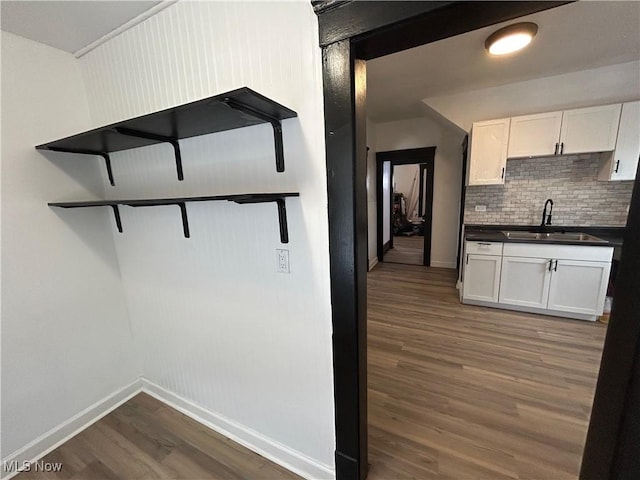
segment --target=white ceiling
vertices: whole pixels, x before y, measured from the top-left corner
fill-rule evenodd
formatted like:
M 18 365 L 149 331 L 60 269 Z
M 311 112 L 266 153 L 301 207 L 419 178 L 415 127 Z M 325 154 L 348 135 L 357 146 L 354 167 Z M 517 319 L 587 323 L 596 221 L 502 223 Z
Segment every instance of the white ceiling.
M 533 21 L 539 25 L 538 35 L 527 49 L 507 57 L 489 57 L 484 48 L 484 42 L 489 35 L 502 26 L 517 22 L 507 22 L 394 54 L 367 62 L 367 114 L 377 122 L 422 116 L 426 108 L 420 100 L 430 97 L 502 85 L 510 83 L 561 74 L 640 59 L 640 1 L 606 2 L 581 1 L 520 18 L 516 21 Z
M 1 0 L 0 5 L 1 29 L 32 40 L 72 53 L 80 52 L 87 47 L 132 20 L 150 10 L 157 11 L 161 6 L 159 1 L 19 1 Z M 166 2 L 168 6 L 173 2 Z

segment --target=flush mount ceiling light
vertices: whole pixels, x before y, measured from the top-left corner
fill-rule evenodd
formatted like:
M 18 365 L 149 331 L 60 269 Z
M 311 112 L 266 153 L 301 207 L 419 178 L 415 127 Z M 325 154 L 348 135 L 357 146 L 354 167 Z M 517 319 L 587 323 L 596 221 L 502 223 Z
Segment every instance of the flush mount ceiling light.
M 529 22 L 524 22 L 507 26 L 498 30 L 489 36 L 485 42 L 485 47 L 490 54 L 495 55 L 505 55 L 519 50 L 525 47 L 530 43 L 537 32 L 538 27 L 535 23 Z

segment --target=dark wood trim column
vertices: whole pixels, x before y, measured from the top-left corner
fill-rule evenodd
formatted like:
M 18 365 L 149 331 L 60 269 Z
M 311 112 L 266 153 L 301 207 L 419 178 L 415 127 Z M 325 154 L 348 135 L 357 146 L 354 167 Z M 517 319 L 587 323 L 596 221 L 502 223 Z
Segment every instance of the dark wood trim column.
M 616 284 L 616 293 L 607 333 L 585 448 L 583 455 L 580 480 L 640 478 L 640 178 L 637 174 L 633 191 Z
M 350 39 L 323 47 L 324 90 L 329 223 L 331 290 L 333 313 L 333 340 L 336 447 L 335 456 L 337 479 L 365 479 L 367 472 L 367 427 L 366 278 L 368 263 L 366 185 L 367 154 L 366 149 L 366 63 L 353 58 Z M 365 121 L 356 122 L 356 117 Z

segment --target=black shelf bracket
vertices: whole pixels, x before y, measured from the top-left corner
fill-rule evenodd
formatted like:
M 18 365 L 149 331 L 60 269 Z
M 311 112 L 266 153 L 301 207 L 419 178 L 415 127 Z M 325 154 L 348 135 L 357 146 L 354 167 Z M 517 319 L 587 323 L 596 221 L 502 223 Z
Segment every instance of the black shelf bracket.
M 288 228 L 286 212 L 286 205 L 285 200 L 282 198 L 276 200 L 278 210 L 278 214 L 279 222 L 281 243 L 289 243 L 288 232 Z
M 183 224 L 183 230 L 185 238 L 190 238 L 190 232 L 189 228 L 187 212 L 186 205 L 184 202 L 176 204 L 179 206 L 179 207 L 181 211 L 181 215 Z
M 174 149 L 175 161 L 176 163 L 177 177 L 179 181 L 183 181 L 184 179 L 181 154 L 178 138 L 165 136 L 133 129 L 122 127 L 115 127 L 115 131 L 120 134 L 123 135 L 152 140 L 160 142 L 170 143 Z
M 276 202 L 278 213 L 280 240 L 283 244 L 289 243 L 288 229 L 285 197 L 280 197 L 276 198 L 272 197 L 264 197 L 252 195 L 245 196 L 239 196 L 228 200 L 240 204 L 250 204 Z
M 187 211 L 186 206 L 186 202 L 163 202 L 161 203 L 149 203 L 141 204 L 125 203 L 125 205 L 136 208 L 143 207 L 163 206 L 170 205 L 175 205 L 179 207 L 181 212 L 181 217 L 183 226 L 184 238 L 190 238 L 190 231 L 189 227 Z
M 115 186 L 112 170 L 109 153 L 100 151 L 87 150 L 71 149 L 56 147 L 48 147 L 48 150 L 52 151 L 69 153 L 102 156 L 105 162 L 105 164 L 109 181 L 112 186 Z
M 124 232 L 123 231 L 120 214 L 119 210 L 119 206 L 116 204 L 114 205 L 110 205 L 113 210 L 115 220 L 117 228 L 120 233 Z
M 281 121 L 274 117 L 245 104 L 242 103 L 232 98 L 226 98 L 222 101 L 232 108 L 264 121 L 268 122 L 272 125 L 274 134 L 274 143 L 276 163 L 276 172 L 285 172 L 283 146 L 283 142 Z

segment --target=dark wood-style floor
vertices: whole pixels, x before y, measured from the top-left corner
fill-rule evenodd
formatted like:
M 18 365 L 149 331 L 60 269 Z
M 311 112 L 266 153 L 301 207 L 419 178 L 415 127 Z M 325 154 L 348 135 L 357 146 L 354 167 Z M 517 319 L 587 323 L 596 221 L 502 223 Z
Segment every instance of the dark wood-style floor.
M 527 479 L 556 480 L 577 478 L 585 439 L 606 328 L 602 324 L 461 305 L 455 288 L 456 276 L 453 270 L 381 263 L 370 272 L 368 278 L 369 447 L 370 480 L 395 479 Z
M 19 480 L 41 480 L 76 479 L 80 480 L 185 479 L 191 480 L 210 479 L 238 480 L 243 479 L 300 479 L 300 477 L 200 424 L 142 392 L 43 458 L 44 462 L 60 462 L 64 465 L 59 473 L 26 471 L 14 477 Z
M 394 248 L 387 251 L 384 255 L 384 260 L 385 262 L 415 265 L 423 265 L 424 237 L 416 235 L 410 236 L 405 236 L 399 235 L 394 237 Z
M 368 275 L 369 448 L 370 480 L 423 479 L 453 479 L 457 480 L 502 479 L 560 480 L 577 478 L 606 328 L 603 324 L 569 320 L 461 305 L 456 291 L 454 270 L 381 263 Z M 43 461 L 64 463 L 62 473 L 21 473 L 18 480 L 43 479 L 293 479 L 299 477 L 144 394 L 140 394 L 45 457 Z

